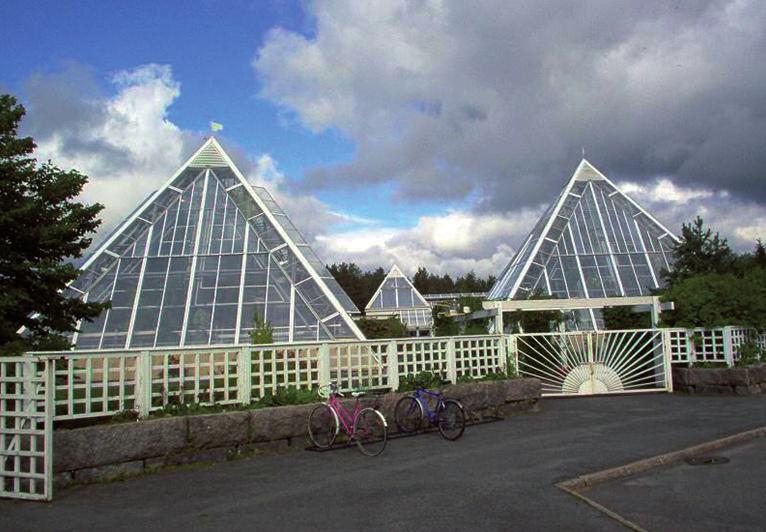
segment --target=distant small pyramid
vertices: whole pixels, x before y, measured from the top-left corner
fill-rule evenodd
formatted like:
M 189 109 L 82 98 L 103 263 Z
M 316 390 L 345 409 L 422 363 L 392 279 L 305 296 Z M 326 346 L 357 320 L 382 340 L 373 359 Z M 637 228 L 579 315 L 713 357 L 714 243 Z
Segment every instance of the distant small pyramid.
M 414 331 L 430 330 L 433 326 L 431 307 L 403 272 L 394 264 L 378 288 L 365 308 L 366 315 L 373 317 L 380 317 L 397 315 L 409 330 Z
M 538 293 L 559 298 L 596 298 L 650 295 L 651 291 L 661 286 L 661 270 L 670 268 L 673 262 L 672 247 L 678 238 L 643 208 L 622 192 L 587 160 L 583 159 L 557 199 L 544 213 L 502 273 L 488 294 L 488 300 L 524 299 Z
M 92 322 L 82 322 L 72 340 L 76 349 L 91 349 L 205 345 L 227 345 L 247 343 L 257 317 L 271 326 L 275 343 L 364 337 L 349 314 L 359 311 L 266 189 L 252 185 L 243 177 L 216 139 L 211 136 L 169 180 L 134 210 L 83 264 L 81 275 L 67 288 L 67 295 L 94 301 L 111 301 L 111 306 Z

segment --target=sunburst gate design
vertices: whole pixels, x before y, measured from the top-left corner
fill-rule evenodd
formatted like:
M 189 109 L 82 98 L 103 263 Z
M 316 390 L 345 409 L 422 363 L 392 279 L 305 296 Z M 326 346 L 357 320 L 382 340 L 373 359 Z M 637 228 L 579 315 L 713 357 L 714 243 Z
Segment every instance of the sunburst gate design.
M 230 345 L 249 341 L 248 334 L 254 327 L 256 318 L 271 325 L 275 342 L 365 338 L 348 314 L 359 311 L 266 189 L 249 184 L 219 144 L 212 136 L 161 188 L 152 194 L 105 240 L 83 265 L 83 273 L 67 288 L 67 295 L 94 301 L 111 301 L 111 307 L 92 322 L 83 322 L 72 340 L 77 349 L 91 349 L 205 345 Z
M 661 271 L 670 268 L 673 262 L 672 247 L 679 239 L 643 208 L 617 188 L 611 181 L 588 162 L 583 159 L 559 196 L 544 213 L 502 273 L 488 294 L 488 300 L 525 299 L 537 293 L 559 298 L 596 298 L 642 296 L 650 295 L 662 284 Z M 592 322 L 592 328 L 598 328 L 593 312 L 587 320 Z
M 578 332 L 517 335 L 514 340 L 520 375 L 528 377 L 541 379 L 543 395 L 556 395 L 613 393 L 659 389 L 666 387 L 662 335 L 662 330 L 636 330 L 630 331 Z

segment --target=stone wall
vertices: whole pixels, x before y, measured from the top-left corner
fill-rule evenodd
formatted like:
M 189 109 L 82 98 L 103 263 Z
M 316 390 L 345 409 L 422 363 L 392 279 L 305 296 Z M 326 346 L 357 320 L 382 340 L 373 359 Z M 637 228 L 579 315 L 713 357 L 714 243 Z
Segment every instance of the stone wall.
M 749 395 L 766 394 L 766 364 L 762 364 L 741 368 L 673 368 L 673 381 L 675 390 L 688 393 L 703 393 Z
M 55 483 L 59 487 L 74 483 L 112 480 L 156 471 L 163 468 L 193 463 L 230 460 L 266 451 L 303 449 L 307 446 L 306 427 L 309 414 L 316 404 L 308 404 L 204 415 L 168 418 L 55 431 L 53 448 Z M 491 417 L 501 417 L 516 411 L 535 410 L 541 391 L 540 380 L 520 379 L 451 385 L 445 389 L 445 396 L 461 399 L 471 422 L 476 422 Z M 405 394 L 389 393 L 362 399 L 364 403 L 377 406 L 389 421 L 389 431 L 395 431 L 393 411 L 397 401 Z M 346 407 L 352 410 L 354 401 L 346 398 Z

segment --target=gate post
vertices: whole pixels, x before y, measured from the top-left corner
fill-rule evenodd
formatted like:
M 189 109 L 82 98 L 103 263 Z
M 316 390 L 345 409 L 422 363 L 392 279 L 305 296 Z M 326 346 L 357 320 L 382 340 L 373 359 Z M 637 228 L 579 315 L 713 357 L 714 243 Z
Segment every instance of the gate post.
M 519 361 L 518 338 L 516 334 L 512 334 L 507 337 L 507 341 L 509 345 L 507 347 L 510 351 L 512 358 L 513 356 L 514 370 L 515 376 L 521 377 Z
M 674 392 L 672 374 L 672 354 L 670 332 L 668 329 L 663 329 L 661 338 L 662 340 L 662 350 L 664 359 L 665 383 L 667 392 L 671 393 Z
M 507 373 L 507 351 L 506 340 L 505 336 L 501 334 L 498 339 L 498 361 L 499 371 L 503 373 Z
M 44 451 L 45 499 L 49 501 L 52 500 L 53 494 L 53 425 L 55 410 L 55 367 L 56 361 L 46 358 L 41 360 L 44 362 L 44 377 L 43 381 L 45 388 L 45 399 L 44 404 L 45 412 L 44 427 Z

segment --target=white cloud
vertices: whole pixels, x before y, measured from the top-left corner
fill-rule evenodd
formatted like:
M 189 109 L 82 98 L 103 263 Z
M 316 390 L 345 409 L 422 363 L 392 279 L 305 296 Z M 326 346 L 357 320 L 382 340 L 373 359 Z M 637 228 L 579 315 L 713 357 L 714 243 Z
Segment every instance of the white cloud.
M 387 267 L 395 263 L 411 274 L 420 266 L 425 266 L 431 271 L 441 274 L 463 274 L 473 270 L 480 276 L 497 275 L 511 257 L 514 245 L 524 237 L 541 213 L 541 209 L 515 212 L 480 215 L 465 211 L 455 211 L 439 216 L 425 216 L 420 218 L 415 226 L 407 228 L 376 228 L 321 234 L 316 237 L 317 246 L 332 261 L 354 261 L 364 268 Z
M 35 131 L 38 159 L 50 159 L 63 168 L 75 168 L 90 177 L 83 193 L 83 199 L 88 202 L 100 202 L 106 206 L 102 215 L 105 229 L 114 225 L 171 175 L 188 155 L 192 146 L 189 137 L 167 118 L 168 109 L 180 94 L 180 84 L 174 80 L 169 66 L 151 64 L 116 73 L 111 80 L 116 92 L 113 96 L 89 99 L 80 109 L 80 115 L 66 117 L 68 123 L 48 124 L 46 128 Z M 43 98 L 60 80 L 54 77 L 48 79 L 39 77 L 34 80 L 37 98 Z M 31 99 L 30 118 L 34 119 L 37 105 L 46 103 Z M 71 127 L 71 122 L 79 123 L 80 127 Z M 76 102 L 70 101 L 66 104 L 74 106 Z
M 318 168 L 309 175 L 308 186 L 342 186 L 389 181 L 396 184 L 398 197 L 415 201 L 421 197 L 464 198 L 474 193 L 484 196 L 484 207 L 501 212 L 546 201 L 560 188 L 559 178 L 574 169 L 583 145 L 594 162 L 616 178 L 644 183 L 663 175 L 679 186 L 729 190 L 734 195 L 766 201 L 762 180 L 766 165 L 765 70 L 753 64 L 766 50 L 766 3 L 756 0 L 704 0 L 675 4 L 660 0 L 517 2 L 502 0 L 475 3 L 453 0 L 362 2 L 354 0 L 328 0 L 306 4 L 316 25 L 310 36 L 279 29 L 268 34 L 252 62 L 266 97 L 313 131 L 336 128 L 357 144 L 353 161 Z

